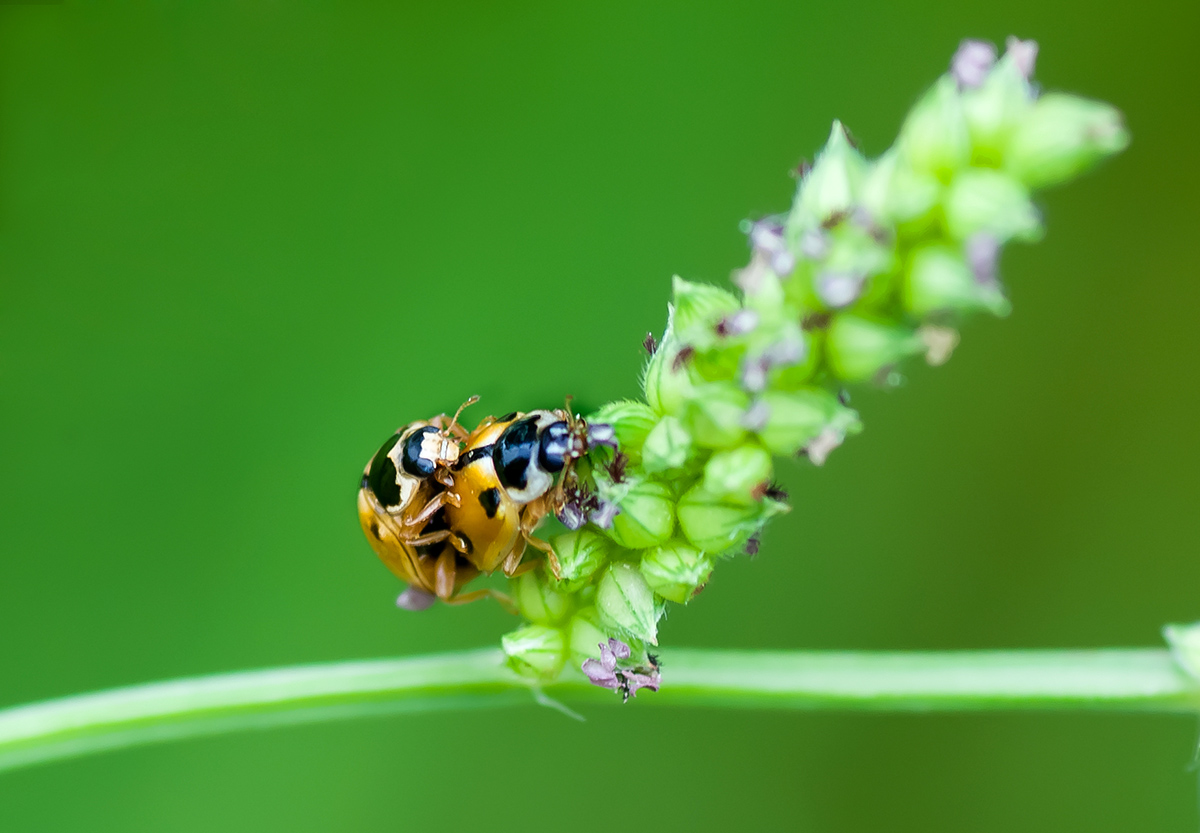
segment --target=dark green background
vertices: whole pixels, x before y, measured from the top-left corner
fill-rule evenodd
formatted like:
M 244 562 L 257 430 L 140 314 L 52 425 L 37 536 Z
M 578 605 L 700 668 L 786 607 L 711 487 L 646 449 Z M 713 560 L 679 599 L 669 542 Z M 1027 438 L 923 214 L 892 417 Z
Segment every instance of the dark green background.
M 514 622 L 490 603 L 408 616 L 391 605 L 400 587 L 360 538 L 352 498 L 362 462 L 396 425 L 484 396 L 473 416 L 559 402 L 567 392 L 589 405 L 636 393 L 642 334 L 662 327 L 670 275 L 721 281 L 748 256 L 737 222 L 788 206 L 792 165 L 821 146 L 834 116 L 845 120 L 871 154 L 888 146 L 904 112 L 965 36 L 1039 38 L 1042 83 L 1110 100 L 1125 110 L 1135 139 L 1127 154 L 1083 181 L 1043 196 L 1049 231 L 1044 244 L 1007 251 L 1003 267 L 1016 309 L 1009 321 L 976 321 L 948 367 L 913 369 L 907 388 L 855 395 L 868 427 L 823 469 L 787 468 L 796 511 L 771 527 L 760 557 L 724 564 L 697 605 L 674 610 L 661 635 L 667 645 L 918 649 L 1157 645 L 1162 622 L 1200 618 L 1198 389 L 1198 12 L 1193 2 L 699 4 L 450 4 L 416 7 L 284 3 L 0 6 L 0 705 L 176 675 L 490 645 Z M 287 729 L 129 751 L 0 775 L 0 830 L 160 831 L 766 829 L 959 831 L 1196 830 L 1195 719 L 1159 716 L 1046 715 L 920 716 L 742 713 L 653 709 L 650 697 L 575 724 L 546 709 L 436 714 Z

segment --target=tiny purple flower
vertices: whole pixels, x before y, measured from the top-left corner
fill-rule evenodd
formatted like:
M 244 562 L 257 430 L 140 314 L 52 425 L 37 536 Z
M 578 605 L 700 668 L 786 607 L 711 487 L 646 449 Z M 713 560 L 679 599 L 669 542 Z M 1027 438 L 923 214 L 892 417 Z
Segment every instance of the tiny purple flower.
M 591 512 L 589 519 L 592 524 L 602 529 L 610 529 L 612 525 L 613 520 L 618 513 L 619 509 L 616 504 L 603 500 L 599 500 L 599 507 Z
M 760 399 L 754 402 L 742 417 L 741 422 L 742 426 L 748 430 L 756 432 L 763 430 L 766 426 L 770 417 L 770 408 L 764 400 Z
M 781 278 L 790 275 L 795 266 L 795 260 L 787 246 L 783 234 L 783 224 L 770 218 L 755 222 L 750 226 L 749 237 L 755 253 L 764 255 L 772 270 Z
M 828 234 L 819 229 L 808 229 L 802 235 L 799 242 L 799 250 L 802 255 L 812 260 L 822 260 L 827 256 L 831 247 L 831 242 Z
M 1032 79 L 1038 52 L 1038 43 L 1033 40 L 1022 40 L 1014 36 L 1009 36 L 1006 41 L 1006 54 L 1011 56 L 1014 64 L 1024 77 L 1028 80 Z
M 742 362 L 741 373 L 741 382 L 744 389 L 752 393 L 758 393 L 765 389 L 767 382 L 767 373 L 770 367 L 764 357 L 748 357 Z
M 996 60 L 996 48 L 991 42 L 968 39 L 962 41 L 951 62 L 951 73 L 957 82 L 960 90 L 975 89 L 982 85 Z
M 966 260 L 974 275 L 977 282 L 982 286 L 993 286 L 997 280 L 997 265 L 1000 249 L 999 240 L 993 235 L 983 232 L 971 236 L 966 242 L 964 247 Z
M 657 692 L 661 685 L 661 677 L 658 666 L 653 657 L 649 658 L 648 665 L 634 664 L 625 661 L 630 659 L 632 652 L 629 645 L 619 640 L 610 638 L 607 644 L 602 643 L 598 645 L 600 653 L 599 659 L 591 658 L 584 661 L 581 668 L 592 684 L 620 692 L 625 703 L 643 687 Z
M 759 325 L 759 315 L 756 311 L 749 309 L 742 309 L 737 312 L 725 317 L 717 324 L 716 329 L 717 334 L 722 337 L 738 336 L 750 333 Z
M 823 466 L 830 453 L 842 444 L 844 438 L 842 434 L 832 429 L 827 428 L 801 450 L 816 466 Z
M 817 279 L 815 287 L 817 294 L 826 305 L 836 310 L 847 306 L 857 300 L 862 291 L 866 279 L 861 275 L 842 272 L 827 272 L 820 275 Z
M 416 587 L 410 586 L 396 598 L 396 606 L 404 610 L 417 612 L 430 608 L 437 600 L 436 596 Z
M 763 359 L 769 367 L 783 367 L 797 364 L 804 360 L 807 353 L 807 344 L 802 340 L 795 337 L 786 336 L 770 345 L 764 350 Z

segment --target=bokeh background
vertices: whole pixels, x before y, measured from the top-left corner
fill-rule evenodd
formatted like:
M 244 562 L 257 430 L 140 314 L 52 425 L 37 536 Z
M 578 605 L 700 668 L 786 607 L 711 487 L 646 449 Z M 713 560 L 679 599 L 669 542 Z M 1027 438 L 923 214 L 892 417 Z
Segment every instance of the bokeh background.
M 159 678 L 290 663 L 419 653 L 493 644 L 513 621 L 492 604 L 406 615 L 391 604 L 400 587 L 363 542 L 352 507 L 361 464 L 397 425 L 483 395 L 472 416 L 557 403 L 569 392 L 587 406 L 636 393 L 643 333 L 662 328 L 671 274 L 723 282 L 748 256 L 737 222 L 786 208 L 793 184 L 786 171 L 822 145 L 833 117 L 843 118 L 872 155 L 890 144 L 904 112 L 965 36 L 1038 38 L 1042 83 L 1112 101 L 1126 110 L 1134 144 L 1097 174 L 1042 198 L 1050 232 L 1042 245 L 1008 250 L 1002 267 L 1016 308 L 1008 321 L 977 321 L 946 368 L 914 368 L 904 389 L 855 394 L 868 428 L 819 469 L 797 465 L 784 472 L 796 511 L 771 527 L 760 556 L 724 564 L 698 603 L 675 611 L 662 632 L 666 645 L 838 649 L 927 649 L 1157 645 L 1164 621 L 1200 619 L 1200 442 L 1196 430 L 1200 303 L 1197 6 L 1192 2 L 971 4 L 906 0 L 872 5 L 797 2 L 340 4 L 241 3 L 0 5 L 0 705 Z M 1184 717 L 1081 714 L 929 715 L 754 713 L 658 709 L 640 700 L 575 723 L 545 709 L 401 716 L 190 741 L 34 768 L 0 776 L 0 830 L 176 831 L 749 829 L 939 831 L 1196 830 L 1196 720 Z

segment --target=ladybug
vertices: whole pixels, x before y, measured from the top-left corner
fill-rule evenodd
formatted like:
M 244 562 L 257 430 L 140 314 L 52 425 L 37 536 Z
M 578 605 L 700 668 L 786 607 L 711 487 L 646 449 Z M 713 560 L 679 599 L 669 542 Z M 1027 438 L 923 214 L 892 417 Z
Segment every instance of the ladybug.
M 562 512 L 566 487 L 574 481 L 574 464 L 596 444 L 612 444 L 612 432 L 610 426 L 591 426 L 564 409 L 510 413 L 498 419 L 487 419 L 470 434 L 459 457 L 452 467 L 454 483 L 448 490 L 453 498 L 446 501 L 445 515 L 451 531 L 465 546 L 464 556 L 479 572 L 490 573 L 498 569 L 511 577 L 532 568 L 533 562 L 521 563 L 528 545 L 545 553 L 555 578 L 561 577 L 558 560 L 550 544 L 532 535 L 548 514 Z
M 421 593 L 451 603 L 466 603 L 491 594 L 486 590 L 463 594 L 461 588 L 480 573 L 458 552 L 464 547 L 448 527 L 443 509 L 458 498 L 446 488 L 454 482 L 449 468 L 459 459 L 461 445 L 469 436 L 457 422 L 458 413 L 450 420 L 444 415 L 402 427 L 380 447 L 364 469 L 358 493 L 358 513 L 361 526 L 374 552 L 393 573 Z M 478 397 L 471 398 L 459 410 L 474 402 Z
M 544 552 L 556 577 L 561 573 L 552 547 L 532 534 L 550 512 L 562 512 L 566 484 L 575 482 L 574 463 L 595 444 L 613 444 L 610 426 L 590 426 L 567 411 L 558 409 L 509 414 L 499 419 L 488 417 L 470 434 L 444 415 L 425 422 L 415 422 L 401 429 L 381 447 L 364 471 L 358 496 L 359 520 L 373 549 L 393 573 L 409 584 L 423 605 L 434 597 L 458 605 L 491 595 L 511 610 L 511 599 L 490 588 L 463 593 L 463 587 L 479 575 L 501 571 L 511 578 L 534 568 L 536 562 L 522 561 L 528 545 Z

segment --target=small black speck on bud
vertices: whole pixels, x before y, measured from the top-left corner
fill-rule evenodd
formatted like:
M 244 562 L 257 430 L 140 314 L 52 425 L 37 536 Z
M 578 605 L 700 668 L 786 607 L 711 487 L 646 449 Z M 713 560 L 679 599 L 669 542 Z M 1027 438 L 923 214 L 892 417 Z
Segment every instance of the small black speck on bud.
M 962 41 L 951 62 L 950 70 L 960 90 L 976 89 L 982 85 L 995 62 L 997 55 L 995 46 L 989 42 L 979 40 L 967 39 Z
M 832 230 L 850 217 L 849 212 L 845 211 L 835 211 L 825 218 L 821 224 L 821 228 L 825 230 Z
M 802 158 L 797 164 L 789 173 L 792 178 L 801 179 L 808 175 L 812 168 L 810 161 L 806 158 Z
M 744 551 L 746 555 L 753 557 L 759 553 L 761 542 L 760 538 L 756 533 L 747 540 L 744 546 Z
M 658 343 L 652 332 L 648 332 L 642 342 L 642 346 L 651 357 L 657 352 L 658 347 Z
M 840 404 L 844 406 L 849 406 L 851 401 L 851 396 L 849 390 L 845 388 L 840 388 L 837 393 L 837 397 Z
M 614 484 L 619 484 L 624 481 L 628 462 L 628 457 L 618 450 L 614 455 L 611 461 L 608 462 L 605 467 L 608 474 Z
M 681 371 L 691 360 L 695 353 L 695 348 L 690 345 L 685 345 L 676 355 L 672 363 L 672 369 L 675 373 Z
M 832 320 L 832 316 L 827 313 L 809 313 L 802 318 L 801 327 L 804 331 L 824 330 L 828 328 Z

